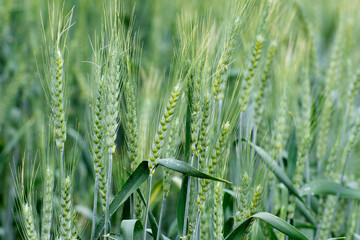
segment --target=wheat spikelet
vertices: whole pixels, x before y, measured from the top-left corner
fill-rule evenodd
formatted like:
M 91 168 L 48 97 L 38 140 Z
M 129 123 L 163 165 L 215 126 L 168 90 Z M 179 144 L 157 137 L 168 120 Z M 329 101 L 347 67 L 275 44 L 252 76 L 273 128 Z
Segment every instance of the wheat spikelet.
M 155 173 L 154 172 L 154 167 L 157 163 L 157 159 L 159 159 L 160 155 L 164 142 L 165 136 L 168 130 L 171 119 L 172 120 L 175 109 L 179 99 L 180 91 L 180 86 L 176 85 L 172 93 L 167 105 L 164 113 L 161 120 L 157 131 L 153 142 L 150 155 L 149 167 L 152 171 L 151 174 Z
M 60 238 L 63 240 L 70 240 L 71 238 L 71 210 L 72 206 L 71 199 L 71 181 L 69 176 L 62 180 L 61 199 L 61 205 L 60 226 Z
M 42 220 L 41 235 L 41 239 L 44 240 L 50 240 L 51 232 L 52 217 L 53 205 L 53 196 L 54 178 L 52 170 L 49 168 L 46 169 L 45 178 L 45 188 L 43 204 L 43 213 Z
M 30 207 L 28 203 L 24 203 L 26 204 L 23 204 L 23 217 L 25 221 L 25 233 L 28 240 L 36 240 L 38 239 L 37 232 L 36 232 L 34 219 L 31 206 Z

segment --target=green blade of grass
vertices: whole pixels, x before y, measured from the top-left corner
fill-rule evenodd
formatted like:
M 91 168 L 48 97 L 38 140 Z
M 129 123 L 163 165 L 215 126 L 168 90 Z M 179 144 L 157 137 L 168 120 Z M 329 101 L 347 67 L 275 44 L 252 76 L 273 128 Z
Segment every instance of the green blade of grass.
M 117 194 L 112 201 L 109 207 L 110 215 L 111 217 L 120 206 L 122 204 L 127 200 L 132 193 L 133 193 L 148 179 L 150 172 L 147 161 L 144 161 L 140 163 L 140 164 L 126 182 L 121 190 Z M 96 226 L 95 233 L 95 238 L 99 238 L 104 227 L 105 219 L 105 215 L 103 215 L 101 219 L 99 221 Z
M 262 223 L 264 224 L 259 224 L 262 232 L 267 232 L 267 235 L 268 239 L 274 240 L 278 240 L 278 238 L 273 229 L 271 226 L 263 222 Z
M 350 188 L 345 186 L 341 186 L 340 184 L 324 179 L 320 179 L 322 180 L 315 180 L 304 185 L 299 191 L 300 195 L 304 196 L 305 195 L 336 195 L 339 193 L 340 198 L 346 198 L 351 199 L 360 200 L 360 191 L 355 189 Z
M 190 176 L 204 179 L 208 179 L 216 181 L 218 181 L 226 183 L 230 183 L 229 181 L 218 178 L 207 174 L 200 171 L 193 167 L 189 164 L 185 162 L 174 159 L 166 158 L 168 159 L 160 159 L 158 160 L 158 164 L 162 166 L 177 172 Z
M 232 231 L 225 239 L 226 240 L 235 240 L 239 239 L 247 233 L 247 230 L 251 223 L 254 219 L 258 219 L 264 222 L 269 225 L 293 239 L 300 240 L 309 240 L 306 236 L 294 227 L 285 221 L 269 213 L 265 212 L 261 212 L 252 216 L 247 219 Z
M 123 220 L 121 223 L 121 232 L 125 240 L 133 240 L 142 239 L 143 237 L 143 227 L 140 220 L 136 219 L 129 219 L 127 220 Z

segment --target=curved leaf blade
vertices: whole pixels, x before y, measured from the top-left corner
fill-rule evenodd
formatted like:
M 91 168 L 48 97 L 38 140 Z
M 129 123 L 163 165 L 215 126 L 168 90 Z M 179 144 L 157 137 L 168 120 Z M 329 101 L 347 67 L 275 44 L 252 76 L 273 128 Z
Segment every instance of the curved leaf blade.
M 264 222 L 261 222 L 260 226 L 262 233 L 267 232 L 268 236 L 268 239 L 274 240 L 278 240 L 278 238 L 274 231 L 272 227 Z
M 231 183 L 231 182 L 209 175 L 200 171 L 193 167 L 189 164 L 183 161 L 176 160 L 176 159 L 167 158 L 165 159 L 160 159 L 158 160 L 158 164 L 171 170 L 190 176 L 204 179 L 208 179 L 216 181 L 218 181 L 226 183 Z
M 326 179 L 323 179 L 319 180 L 315 180 L 308 183 L 303 186 L 299 191 L 300 195 L 304 196 L 305 195 L 336 195 L 339 193 L 340 198 L 345 198 L 349 199 L 360 200 L 360 191 L 358 190 L 347 187 Z
M 252 216 L 247 219 L 232 231 L 225 239 L 226 240 L 235 240 L 239 239 L 246 234 L 246 231 L 249 226 L 254 219 L 258 219 L 268 224 L 293 239 L 300 240 L 309 240 L 305 235 L 298 230 L 296 228 L 285 221 L 277 217 L 276 216 L 266 212 L 260 212 Z
M 126 220 L 123 220 L 121 223 L 121 231 L 124 238 L 125 239 L 130 240 L 134 240 L 143 239 L 143 227 L 140 220 L 136 219 L 130 219 Z
M 147 161 L 142 161 L 133 173 L 125 183 L 121 190 L 119 191 L 110 204 L 109 208 L 110 214 L 111 217 L 115 212 L 130 196 L 133 193 L 148 179 L 150 172 Z M 101 234 L 104 227 L 105 220 L 105 216 L 103 215 L 99 221 L 96 226 L 95 233 L 95 238 L 99 238 Z

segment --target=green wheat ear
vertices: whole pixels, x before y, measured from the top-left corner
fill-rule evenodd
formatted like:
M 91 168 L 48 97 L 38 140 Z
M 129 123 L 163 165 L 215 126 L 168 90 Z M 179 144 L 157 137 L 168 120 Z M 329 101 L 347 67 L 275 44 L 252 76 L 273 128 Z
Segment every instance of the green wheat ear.
M 223 183 L 216 182 L 218 183 L 215 184 L 214 197 L 213 217 L 213 226 L 214 236 L 215 240 L 223 240 L 223 226 L 224 222 L 223 209 L 223 200 L 224 190 Z
M 95 174 L 96 174 L 96 184 L 99 186 L 101 202 L 103 211 L 105 212 L 106 206 L 106 181 L 104 161 L 104 146 L 106 135 L 104 127 L 105 119 L 105 92 L 106 90 L 104 86 L 105 82 L 104 81 L 104 76 L 99 77 L 97 87 L 96 99 L 93 117 L 94 118 L 92 150 Z
M 234 50 L 234 46 L 237 39 L 238 39 L 239 31 L 241 23 L 239 18 L 237 18 L 234 23 L 233 28 L 231 32 L 229 37 L 227 39 L 216 70 L 216 77 L 213 83 L 212 88 L 212 93 L 215 99 L 216 100 L 221 99 L 223 98 L 222 94 L 225 87 L 226 83 L 227 76 L 232 54 Z
M 64 94 L 63 71 L 63 60 L 62 55 L 59 49 L 56 49 L 54 56 L 53 71 L 53 75 L 51 83 L 52 101 L 52 118 L 54 123 L 56 146 L 58 149 L 63 150 L 66 139 L 66 120 L 64 110 Z
M 179 133 L 179 121 L 177 118 L 176 120 L 171 128 L 170 134 L 169 136 L 168 145 L 166 153 L 166 157 L 169 158 L 175 158 L 176 156 L 176 149 L 178 141 Z M 168 168 L 164 168 L 163 188 L 164 195 L 167 197 L 169 193 L 170 189 L 171 181 L 172 175 L 171 177 L 171 172 Z
M 71 238 L 71 228 L 72 230 L 71 213 L 72 206 L 71 199 L 71 181 L 69 176 L 68 176 L 62 181 L 61 198 L 61 205 L 60 226 L 60 233 L 61 239 L 70 240 Z
M 180 91 L 181 90 L 179 85 L 176 85 L 174 89 L 171 94 L 170 98 L 167 104 L 166 108 L 159 125 L 152 146 L 150 156 L 149 167 L 152 171 L 151 174 L 154 174 L 154 168 L 157 163 L 157 159 L 159 159 L 163 146 L 165 138 L 167 132 L 174 113 L 179 99 Z
M 264 71 L 263 70 L 263 75 L 261 79 L 259 88 L 258 92 L 256 96 L 254 112 L 255 124 L 256 127 L 258 127 L 260 123 L 262 111 L 263 111 L 265 90 L 268 83 L 269 84 L 270 73 L 276 49 L 276 43 L 271 43 L 270 47 L 269 47 L 266 65 Z
M 247 215 L 249 199 L 248 200 L 249 185 L 251 181 L 251 179 L 247 172 L 244 172 L 242 176 L 241 181 L 240 187 L 238 191 L 237 200 L 237 211 L 235 217 L 235 226 L 240 224 L 245 220 L 245 216 Z
M 199 132 L 199 125 L 201 114 L 201 108 L 200 104 L 201 98 L 201 82 L 202 74 L 204 70 L 205 61 L 201 61 L 198 65 L 200 65 L 198 67 L 194 72 L 194 76 L 189 78 L 189 87 L 192 95 L 191 100 L 192 98 L 191 107 L 191 150 L 194 154 L 195 153 L 197 148 L 197 139 Z
M 317 141 L 316 157 L 319 161 L 323 161 L 327 148 L 327 139 L 329 131 L 333 101 L 331 96 L 331 92 L 338 78 L 339 73 L 340 69 L 340 65 L 343 43 L 342 29 L 340 28 L 337 33 L 336 39 L 331 56 L 331 59 L 329 64 L 329 68 L 327 69 L 325 85 L 324 92 L 324 100 L 322 110 L 318 120 L 319 131 L 319 135 Z
M 53 198 L 54 178 L 53 171 L 49 168 L 46 169 L 45 178 L 45 187 L 43 205 L 42 227 L 41 230 L 41 239 L 44 240 L 50 240 L 51 234 L 52 217 L 53 211 Z
M 242 104 L 242 112 L 243 112 L 247 109 L 250 93 L 254 84 L 254 81 L 256 72 L 261 55 L 264 40 L 263 36 L 259 35 L 258 35 L 254 44 L 253 51 L 251 56 L 249 65 L 245 73 L 245 77 L 243 82 L 242 84 L 243 88 L 242 93 L 240 99 L 240 104 Z
M 116 148 L 115 144 L 116 134 L 118 128 L 119 120 L 119 107 L 120 87 L 121 81 L 120 56 L 119 49 L 115 46 L 111 53 L 110 62 L 108 70 L 108 74 L 105 76 L 106 82 L 105 86 L 107 95 L 106 121 L 106 142 L 108 149 L 109 154 L 114 154 Z
M 31 206 L 27 203 L 25 203 L 22 208 L 23 212 L 23 217 L 25 221 L 25 233 L 28 240 L 38 240 L 37 232 L 36 231 L 34 219 L 32 210 Z
M 135 169 L 137 165 L 138 151 L 138 128 L 136 110 L 136 101 L 134 93 L 133 87 L 130 83 L 129 79 L 125 84 L 125 89 L 126 113 L 126 122 L 125 120 L 126 127 L 125 129 L 128 148 L 128 153 L 131 163 L 131 171 L 133 172 Z
M 203 113 L 202 114 L 201 123 L 199 132 L 198 143 L 198 148 L 196 154 L 196 155 L 199 159 L 199 169 L 203 172 L 206 168 L 206 153 L 208 146 L 209 137 L 208 134 L 209 130 L 210 112 L 210 97 L 208 93 L 207 95 L 205 95 L 203 104 L 202 109 Z
M 253 196 L 252 201 L 246 214 L 244 219 L 246 219 L 255 214 L 259 211 L 259 207 L 261 203 L 262 199 L 262 193 L 263 189 L 261 185 L 258 185 L 255 190 Z M 246 230 L 246 234 L 250 232 L 254 223 L 254 219 L 252 219 Z M 246 236 L 245 234 L 245 237 L 240 238 L 242 239 L 246 239 Z
M 216 165 L 219 160 L 219 158 L 223 152 L 224 151 L 224 147 L 227 141 L 228 134 L 230 125 L 228 121 L 223 126 L 221 134 L 216 143 L 213 153 L 210 158 L 208 164 L 205 169 L 201 170 L 213 175 L 215 171 L 215 169 Z M 200 179 L 200 189 L 197 201 L 198 207 L 200 212 L 204 209 L 205 199 L 209 191 L 210 184 L 210 180 L 206 179 L 202 179 L 201 181 Z
M 328 196 L 324 206 L 324 212 L 321 221 L 319 229 L 319 235 L 318 239 L 321 240 L 327 240 L 330 234 L 330 227 L 332 219 L 333 211 L 336 204 L 336 196 Z

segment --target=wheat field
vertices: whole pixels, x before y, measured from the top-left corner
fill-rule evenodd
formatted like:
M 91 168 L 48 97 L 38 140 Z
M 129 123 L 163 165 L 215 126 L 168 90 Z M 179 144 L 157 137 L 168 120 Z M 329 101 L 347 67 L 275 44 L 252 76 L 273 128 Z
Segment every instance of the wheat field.
M 50 240 L 97 239 L 134 240 L 255 240 L 259 239 L 290 240 L 360 239 L 360 97 L 360 51 L 357 44 L 360 39 L 360 0 L 229 0 L 225 1 L 209 0 L 52 0 L 0 0 L 0 239 Z

